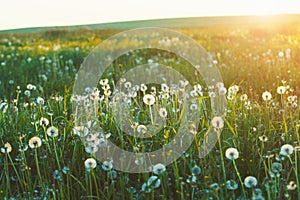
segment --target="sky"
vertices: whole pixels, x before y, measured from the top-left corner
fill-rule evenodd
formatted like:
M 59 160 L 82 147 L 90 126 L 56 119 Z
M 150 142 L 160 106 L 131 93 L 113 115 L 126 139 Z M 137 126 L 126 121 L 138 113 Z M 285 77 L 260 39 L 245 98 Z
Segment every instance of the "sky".
M 122 0 L 87 0 L 83 1 L 73 0 L 0 0 L 0 30 L 31 27 L 74 25 L 124 21 L 181 17 L 215 16 L 238 15 L 258 15 L 300 13 L 299 0 L 204 0 Z

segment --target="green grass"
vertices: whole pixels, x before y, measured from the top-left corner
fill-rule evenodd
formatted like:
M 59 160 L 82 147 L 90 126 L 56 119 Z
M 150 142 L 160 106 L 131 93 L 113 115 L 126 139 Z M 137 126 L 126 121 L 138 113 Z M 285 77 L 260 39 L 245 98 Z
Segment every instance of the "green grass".
M 208 104 L 211 98 L 199 98 L 197 110 L 201 116 L 198 129 L 194 131 L 194 141 L 188 150 L 161 173 L 152 172 L 148 173 L 134 174 L 118 171 L 99 162 L 94 169 L 87 170 L 84 165 L 87 158 L 95 158 L 95 153 L 88 153 L 80 137 L 72 132 L 75 126 L 71 99 L 75 76 L 85 57 L 102 41 L 125 28 L 140 27 L 139 22 L 116 25 L 117 29 L 99 29 L 51 30 L 32 33 L 0 33 L 0 149 L 0 199 L 169 199 L 234 199 L 238 198 L 271 199 L 300 199 L 299 170 L 299 143 L 300 111 L 298 101 L 290 96 L 295 96 L 299 99 L 300 87 L 300 27 L 297 15 L 267 24 L 253 20 L 240 26 L 241 18 L 227 18 L 227 26 L 220 24 L 224 18 L 210 18 L 208 24 L 186 19 L 179 22 L 174 19 L 173 28 L 178 23 L 176 30 L 193 38 L 209 52 L 220 71 L 227 91 L 227 112 L 219 141 L 207 156 L 200 160 L 198 153 L 212 118 Z M 179 113 L 173 113 L 172 109 L 180 107 L 178 93 L 171 94 L 167 100 L 159 98 L 160 85 L 147 85 L 149 90 L 137 92 L 130 105 L 131 110 L 127 113 L 137 123 L 147 125 L 158 119 L 157 110 L 144 104 L 142 98 L 145 94 L 151 92 L 151 86 L 157 87 L 157 96 L 155 105 L 166 108 L 168 115 L 161 131 L 150 140 L 136 138 L 123 133 L 117 125 L 111 111 L 111 95 L 106 95 L 102 85 L 98 84 L 100 100 L 93 105 L 97 106 L 95 119 L 102 128 L 99 138 L 110 140 L 122 148 L 134 152 L 146 152 L 158 149 L 164 144 L 170 142 L 176 134 L 182 118 Z M 133 51 L 130 58 L 122 56 L 113 62 L 103 78 L 107 78 L 112 92 L 121 75 L 135 65 L 146 63 L 150 59 L 173 67 L 184 73 L 189 79 L 193 78 L 191 67 L 175 55 L 156 50 Z M 228 159 L 225 154 L 228 148 L 236 148 L 239 153 L 238 159 L 233 160 Z M 27 147 L 34 135 L 42 139 L 41 147 L 36 148 Z M 292 154 L 285 156 L 280 155 L 281 148 L 285 143 L 294 147 Z M 257 185 L 249 189 L 244 181 L 248 175 L 257 178 Z M 58 137 L 52 137 L 47 134 L 47 129 L 52 126 L 58 128 Z M 204 97 L 209 97 L 207 86 L 201 79 L 196 79 L 201 83 Z M 261 95 L 268 90 L 272 95 L 272 100 L 264 101 Z M 288 90 L 283 94 L 277 94 L 278 86 L 283 86 Z M 49 124 L 44 125 L 40 124 L 41 118 L 48 118 Z M 239 90 L 234 92 L 234 85 L 239 85 Z M 218 19 L 218 24 L 213 24 L 214 19 Z M 296 188 L 292 187 L 293 180 Z

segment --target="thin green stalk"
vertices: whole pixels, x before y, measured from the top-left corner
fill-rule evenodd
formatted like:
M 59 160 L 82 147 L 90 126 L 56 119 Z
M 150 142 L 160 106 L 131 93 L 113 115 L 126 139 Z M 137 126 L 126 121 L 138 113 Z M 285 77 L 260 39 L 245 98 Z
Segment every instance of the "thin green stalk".
M 220 153 L 221 163 L 223 174 L 224 184 L 226 181 L 226 171 L 224 163 L 224 158 L 222 148 L 220 136 L 220 131 L 221 130 L 217 129 L 218 138 L 219 148 Z M 225 190 L 225 195 L 227 198 L 227 190 Z
M 11 196 L 10 180 L 9 173 L 8 164 L 8 160 L 7 156 L 8 157 L 6 153 L 5 156 L 5 162 L 4 166 L 5 170 L 4 168 L 6 179 L 6 184 L 5 195 L 7 196 Z
M 242 179 L 241 178 L 240 174 L 236 165 L 235 160 L 233 160 L 233 164 L 237 175 L 241 185 L 242 189 L 242 191 L 245 198 L 246 196 L 246 194 Z
M 17 170 L 14 164 L 14 162 L 13 162 L 11 157 L 9 153 L 8 152 L 8 156 L 10 163 L 11 161 L 12 166 L 17 177 L 19 183 L 21 187 L 22 191 L 24 191 L 23 185 L 21 179 Z
M 43 190 L 44 193 L 45 191 L 45 189 L 44 182 L 41 175 L 40 171 L 38 158 L 37 153 L 37 148 L 35 148 L 35 156 L 34 156 L 35 158 L 35 162 L 38 176 L 38 178 Z

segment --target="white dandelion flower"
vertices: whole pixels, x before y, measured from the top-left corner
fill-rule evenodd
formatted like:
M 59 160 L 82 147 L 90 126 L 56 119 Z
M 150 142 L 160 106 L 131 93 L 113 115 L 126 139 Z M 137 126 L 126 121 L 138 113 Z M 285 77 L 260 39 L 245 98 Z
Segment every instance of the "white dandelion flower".
M 244 179 L 244 183 L 247 188 L 251 188 L 256 186 L 257 184 L 257 180 L 255 177 L 251 176 L 248 176 Z
M 291 155 L 292 154 L 294 149 L 292 145 L 288 144 L 286 144 L 282 146 L 280 151 L 280 155 L 287 156 Z
M 144 125 L 138 125 L 137 128 L 137 132 L 143 134 L 145 134 L 147 131 L 147 127 Z
M 112 169 L 113 167 L 113 160 L 109 160 L 111 161 L 104 161 L 102 164 L 102 169 L 106 171 L 108 171 Z
M 291 191 L 296 189 L 297 188 L 297 184 L 293 181 L 290 181 L 288 185 L 286 186 L 288 190 L 290 190 Z
M 101 79 L 99 82 L 99 84 L 103 86 L 108 84 L 108 79 Z
M 40 147 L 42 144 L 42 142 L 40 138 L 36 136 L 35 136 L 31 138 L 28 143 L 30 148 L 34 149 Z
M 44 105 L 45 102 L 43 98 L 41 97 L 37 97 L 36 101 L 38 105 Z
M 150 94 L 146 94 L 143 98 L 143 102 L 147 105 L 151 105 L 150 106 L 154 104 L 155 102 L 155 97 L 154 96 Z
M 84 136 L 88 135 L 89 131 L 85 126 L 77 126 L 73 128 L 73 134 L 77 135 L 81 137 L 86 137 Z
M 234 99 L 234 96 L 230 94 L 228 94 L 227 97 L 227 99 L 231 101 L 232 100 Z
M 218 191 L 220 188 L 219 184 L 217 183 L 213 183 L 210 185 L 210 189 L 215 190 L 213 191 Z
M 196 165 L 197 166 L 194 166 L 191 170 L 192 175 L 195 176 L 200 174 L 201 172 L 201 168 L 200 167 Z
M 222 82 L 217 82 L 216 85 L 217 88 L 223 88 L 224 87 L 224 83 Z
M 219 94 L 222 95 L 226 95 L 227 91 L 228 90 L 224 87 L 222 87 L 218 89 Z
M 263 136 L 259 136 L 259 140 L 263 142 L 267 142 L 268 141 L 268 137 L 265 135 L 261 135 Z
M 159 187 L 161 182 L 159 178 L 157 177 L 159 176 L 153 176 L 149 177 L 149 178 L 147 182 L 147 185 L 151 187 L 151 188 L 155 188 L 154 189 Z
M 49 120 L 47 118 L 43 117 L 41 117 L 41 119 L 39 121 L 40 126 L 44 126 L 45 127 L 49 125 Z
M 143 184 L 141 188 L 141 191 L 145 193 L 150 193 L 151 191 L 151 187 L 146 183 L 148 182 L 144 183 Z
M 211 123 L 214 128 L 220 129 L 224 127 L 224 119 L 223 121 L 222 117 L 217 116 L 213 118 L 211 122 Z
M 166 108 L 160 108 L 159 110 L 159 114 L 162 118 L 166 118 L 167 116 L 167 112 Z
M 90 153 L 91 154 L 96 153 L 98 150 L 99 149 L 97 145 L 89 144 L 87 144 L 85 148 L 86 153 Z
M 1 151 L 4 155 L 6 153 L 10 153 L 12 151 L 12 147 L 10 143 L 7 142 L 5 143 L 3 148 L 1 148 Z
M 227 180 L 226 183 L 226 188 L 229 190 L 236 190 L 238 187 L 238 183 L 234 180 Z
M 58 129 L 56 127 L 52 126 L 48 128 L 47 131 L 46 130 L 48 136 L 53 137 L 57 137 L 58 135 Z
M 128 81 L 125 83 L 124 82 L 124 87 L 128 89 L 132 87 L 132 83 Z
M 234 160 L 238 158 L 239 156 L 238 150 L 235 148 L 228 148 L 225 153 L 226 158 L 231 159 L 229 160 Z
M 264 93 L 263 91 L 262 97 L 264 101 L 268 101 L 272 99 L 272 96 L 270 92 L 266 91 Z
M 278 87 L 277 88 L 277 93 L 281 95 L 286 93 L 286 87 L 284 86 L 280 86 Z
M 152 170 L 154 174 L 159 175 L 163 173 L 166 169 L 165 165 L 164 165 L 160 163 L 159 163 L 155 165 L 154 165 Z
M 211 98 L 215 98 L 216 96 L 215 92 L 208 92 L 209 97 Z
M 231 86 L 228 88 L 228 93 L 229 93 L 233 95 L 237 94 L 237 93 L 239 90 L 239 86 L 235 85 Z
M 282 164 L 278 162 L 274 162 L 273 164 L 272 162 L 271 170 L 272 168 L 272 172 L 276 173 L 280 173 L 281 172 L 283 168 Z
M 27 89 L 30 90 L 36 90 L 36 86 L 31 84 L 27 84 Z
M 30 90 L 25 90 L 24 93 L 25 96 L 30 97 L 31 93 Z
M 93 158 L 89 158 L 87 159 L 86 159 L 84 163 L 86 170 L 90 170 L 96 168 L 97 164 L 96 160 Z
M 141 84 L 140 89 L 143 93 L 144 92 L 147 90 L 147 86 L 145 84 Z
M 247 102 L 248 98 L 247 94 L 243 94 L 242 96 L 241 94 L 240 100 L 245 102 L 246 100 Z
M 169 86 L 167 84 L 163 83 L 162 85 L 161 83 L 161 90 L 165 92 L 168 92 L 169 90 Z

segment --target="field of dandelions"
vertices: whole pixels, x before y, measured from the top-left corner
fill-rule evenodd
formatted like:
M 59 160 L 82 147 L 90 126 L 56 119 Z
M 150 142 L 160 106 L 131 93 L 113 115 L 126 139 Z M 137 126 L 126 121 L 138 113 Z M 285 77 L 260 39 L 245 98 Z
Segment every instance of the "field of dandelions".
M 195 80 L 194 73 L 183 60 L 165 52 L 156 50 L 134 51 L 130 58 L 123 56 L 113 62 L 110 68 L 100 80 L 97 88 L 87 88 L 85 97 L 72 96 L 73 85 L 79 68 L 85 57 L 102 41 L 122 30 L 51 30 L 39 33 L 25 34 L 0 34 L 0 199 L 165 199 L 279 199 L 300 199 L 300 188 L 299 175 L 300 171 L 299 146 L 300 111 L 298 101 L 300 90 L 300 26 L 277 24 L 277 26 L 258 26 L 254 25 L 194 28 L 180 28 L 176 30 L 191 37 L 206 49 L 221 73 L 224 83 L 217 85 L 214 91 L 226 94 L 227 108 L 225 117 L 212 119 L 209 106 L 204 106 L 214 95 L 201 80 Z M 199 97 L 201 106 L 193 105 L 187 108 L 201 113 L 198 129 L 193 131 L 194 141 L 189 149 L 178 159 L 168 166 L 158 163 L 154 164 L 150 173 L 129 173 L 118 171 L 113 168 L 114 160 L 110 159 L 102 163 L 97 160 L 94 155 L 109 140 L 126 150 L 134 152 L 145 152 L 158 149 L 174 137 L 180 121 L 180 100 L 177 94 L 183 91 L 186 84 L 191 78 L 197 82 L 189 95 Z M 121 79 L 119 83 L 124 85 L 127 105 L 131 106 L 132 122 L 132 129 L 141 134 L 147 134 L 146 125 L 157 119 L 164 120 L 163 129 L 154 138 L 138 139 L 122 133 L 115 123 L 111 109 L 113 88 L 123 72 L 136 65 L 159 62 L 176 68 L 187 76 L 187 80 L 181 80 L 178 85 L 156 84 L 148 84 L 134 85 L 129 81 Z M 99 132 L 90 135 L 88 127 L 74 125 L 74 117 L 72 113 L 72 102 L 81 99 L 96 102 L 97 108 L 97 122 L 101 128 Z M 210 124 L 221 131 L 220 139 L 210 153 L 204 158 L 199 158 L 198 149 Z M 135 160 L 137 165 L 144 160 Z M 84 145 L 83 140 L 88 141 L 88 145 Z M 155 104 L 157 109 L 151 109 Z

